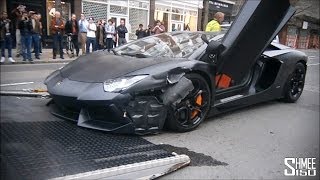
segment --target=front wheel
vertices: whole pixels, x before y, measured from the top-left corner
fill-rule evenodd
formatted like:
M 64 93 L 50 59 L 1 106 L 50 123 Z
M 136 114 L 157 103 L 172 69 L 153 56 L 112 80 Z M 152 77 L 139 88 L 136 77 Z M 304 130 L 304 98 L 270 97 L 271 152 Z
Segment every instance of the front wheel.
M 295 66 L 295 68 L 292 74 L 290 74 L 288 78 L 285 86 L 284 95 L 283 101 L 286 102 L 292 103 L 297 101 L 301 95 L 304 87 L 305 80 L 306 70 L 305 66 L 301 63 L 297 63 Z
M 197 74 L 188 74 L 184 77 L 192 81 L 194 88 L 180 103 L 173 107 L 169 108 L 168 117 L 165 123 L 166 127 L 172 130 L 180 132 L 185 132 L 193 130 L 198 127 L 201 122 L 205 119 L 209 111 L 210 107 L 210 102 L 211 94 L 209 86 L 206 81 L 201 75 Z

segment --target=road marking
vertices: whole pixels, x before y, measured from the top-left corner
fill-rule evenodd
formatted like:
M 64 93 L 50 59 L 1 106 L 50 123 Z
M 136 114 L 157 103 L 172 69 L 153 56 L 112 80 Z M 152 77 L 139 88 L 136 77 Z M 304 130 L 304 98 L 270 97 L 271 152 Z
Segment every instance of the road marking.
M 311 64 L 307 64 L 307 66 L 316 66 L 320 64 L 320 63 L 315 63 Z
M 23 85 L 28 84 L 32 84 L 35 82 L 23 82 L 19 83 L 15 83 L 5 84 L 0 84 L 0 87 L 10 86 Z

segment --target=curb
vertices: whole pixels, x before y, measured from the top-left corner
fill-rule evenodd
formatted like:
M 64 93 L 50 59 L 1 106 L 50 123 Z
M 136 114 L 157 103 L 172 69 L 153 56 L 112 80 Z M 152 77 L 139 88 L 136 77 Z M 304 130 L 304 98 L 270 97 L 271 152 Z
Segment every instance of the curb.
M 42 97 L 44 98 L 49 97 L 51 96 L 47 93 L 39 93 L 25 92 L 9 91 L 0 91 L 0 96 L 12 96 L 27 97 Z
M 72 60 L 54 60 L 40 61 L 36 61 L 34 60 L 33 62 L 27 61 L 25 62 L 21 61 L 17 61 L 13 63 L 8 62 L 2 63 L 0 64 L 3 65 L 8 65 L 23 64 L 40 64 L 49 63 L 47 64 L 54 63 L 68 63 L 74 61 Z

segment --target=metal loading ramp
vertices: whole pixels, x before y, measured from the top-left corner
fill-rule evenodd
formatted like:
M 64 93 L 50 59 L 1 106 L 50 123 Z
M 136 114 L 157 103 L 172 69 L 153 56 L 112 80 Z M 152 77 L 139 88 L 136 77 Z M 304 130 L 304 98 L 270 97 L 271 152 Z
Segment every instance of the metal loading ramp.
M 1 179 L 110 179 L 139 179 L 137 178 L 150 179 L 155 178 L 173 171 L 190 163 L 189 157 L 185 155 L 174 155 L 149 142 L 138 136 L 115 135 L 88 129 L 80 128 L 71 122 L 58 119 L 50 114 L 49 108 L 44 105 L 48 102 L 48 99 L 1 96 Z

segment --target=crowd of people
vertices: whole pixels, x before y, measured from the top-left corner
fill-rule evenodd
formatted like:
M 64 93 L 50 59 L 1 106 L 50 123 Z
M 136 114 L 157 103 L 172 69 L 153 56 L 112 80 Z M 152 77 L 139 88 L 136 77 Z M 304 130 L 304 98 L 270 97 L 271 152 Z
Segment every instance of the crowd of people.
M 113 48 L 127 43 L 126 36 L 128 30 L 123 19 L 120 21 L 120 25 L 116 27 L 113 19 L 109 19 L 107 22 L 102 19 L 95 21 L 94 17 L 86 18 L 84 13 L 78 20 L 76 15 L 72 14 L 70 19 L 68 20 L 63 19 L 59 11 L 55 11 L 49 25 L 50 30 L 50 34 L 53 40 L 52 49 L 53 59 L 56 59 L 59 54 L 61 59 L 64 59 L 64 36 L 66 35 L 71 37 L 71 41 L 73 45 L 72 57 L 79 56 L 81 47 L 82 52 L 82 56 L 96 50 L 105 49 L 109 51 Z M 28 61 L 33 62 L 33 58 L 39 59 L 42 52 L 42 45 L 43 39 L 42 35 L 43 29 L 41 21 L 41 14 L 31 11 L 27 11 L 26 6 L 20 5 L 11 12 L 14 18 L 11 21 L 8 17 L 7 12 L 2 12 L 0 18 L 0 35 L 1 57 L 1 63 L 5 61 L 5 49 L 8 49 L 8 62 L 15 62 L 12 55 L 13 44 L 12 39 L 16 39 L 16 49 L 17 51 L 16 58 L 23 57 L 23 61 Z M 154 26 L 149 25 L 145 30 L 142 24 L 139 24 L 139 28 L 135 32 L 138 39 L 148 36 L 165 32 L 165 28 L 160 21 L 156 21 Z
M 113 19 L 109 19 L 106 23 L 106 21 L 100 18 L 96 23 L 94 17 L 86 18 L 85 14 L 81 14 L 80 18 L 77 22 L 77 17 L 73 13 L 71 19 L 66 22 L 65 29 L 65 33 L 70 36 L 72 36 L 72 42 L 75 46 L 76 52 L 76 56 L 80 55 L 79 54 L 79 40 L 81 47 L 82 51 L 82 55 L 90 53 L 90 45 L 93 52 L 94 51 L 104 49 L 110 50 L 118 45 L 119 46 L 127 43 L 126 36 L 128 30 L 123 19 L 120 21 L 120 25 L 116 27 Z M 155 34 L 161 33 L 165 32 L 165 28 L 160 21 L 157 21 L 153 29 L 149 24 L 148 29 L 144 29 L 141 23 L 136 31 L 136 35 L 138 39 Z M 54 21 L 50 24 L 54 25 Z M 58 13 L 58 17 L 60 12 L 55 12 Z M 54 36 L 56 34 L 51 34 Z
M 109 51 L 113 48 L 127 43 L 126 36 L 128 30 L 123 19 L 120 21 L 120 25 L 116 27 L 113 19 L 109 19 L 107 22 L 102 19 L 95 21 L 94 17 L 85 18 L 85 14 L 82 14 L 79 20 L 75 14 L 72 14 L 70 19 L 68 20 L 63 19 L 59 11 L 55 11 L 49 25 L 50 29 L 50 34 L 53 40 L 53 59 L 56 59 L 57 54 L 59 54 L 61 59 L 64 59 L 64 35 L 69 36 L 73 45 L 71 57 L 79 56 L 81 47 L 82 55 L 89 54 L 90 52 L 102 49 L 106 49 Z M 5 49 L 8 48 L 8 62 L 15 62 L 12 56 L 12 38 L 15 34 L 16 43 L 17 57 L 23 56 L 23 61 L 28 61 L 33 62 L 33 58 L 32 53 L 34 53 L 34 58 L 39 59 L 42 52 L 42 31 L 41 14 L 31 11 L 26 11 L 26 6 L 20 5 L 11 12 L 15 18 L 13 21 L 9 20 L 7 12 L 2 12 L 0 18 L 0 34 L 1 56 L 1 63 L 5 61 Z M 148 36 L 165 32 L 166 30 L 165 26 L 158 19 L 153 26 L 149 25 L 145 29 L 141 23 L 135 33 L 138 39 Z M 206 27 L 206 31 L 217 31 L 221 30 L 220 25 L 224 19 L 224 13 L 219 12 L 214 15 L 213 20 L 208 23 Z
M 5 61 L 5 49 L 9 50 L 8 51 L 8 62 L 15 62 L 12 56 L 12 48 L 13 46 L 12 37 L 15 36 L 16 42 L 17 58 L 21 56 L 23 57 L 23 61 L 27 61 L 33 62 L 32 55 L 32 51 L 36 59 L 40 59 L 40 55 L 42 52 L 42 48 L 41 44 L 42 38 L 42 31 L 41 14 L 37 13 L 33 11 L 26 11 L 26 6 L 20 5 L 11 12 L 15 16 L 14 21 L 8 18 L 7 12 L 1 12 L 0 17 L 0 34 L 1 56 L 1 63 Z M 33 46 L 33 51 L 31 50 Z

